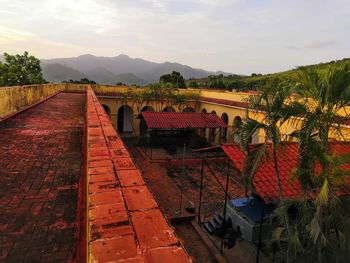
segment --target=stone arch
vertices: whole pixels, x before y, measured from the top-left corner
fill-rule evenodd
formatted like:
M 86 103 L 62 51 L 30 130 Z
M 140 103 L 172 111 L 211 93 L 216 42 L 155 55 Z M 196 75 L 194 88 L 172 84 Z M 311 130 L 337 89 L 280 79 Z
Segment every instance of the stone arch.
M 183 109 L 183 112 L 193 112 L 191 113 L 195 112 L 194 108 L 190 107 L 187 107 Z
M 151 106 L 148 105 L 144 106 L 141 110 L 142 113 L 144 111 L 149 112 L 155 112 L 154 108 Z
M 176 112 L 174 108 L 170 106 L 165 107 L 162 111 L 165 112 Z
M 139 124 L 139 130 L 141 135 L 143 136 L 147 129 L 146 123 L 145 122 L 143 118 L 141 118 Z M 144 106 L 141 110 L 141 112 L 155 112 L 154 108 L 151 106 L 148 105 Z
M 133 132 L 133 128 L 134 119 L 133 110 L 130 106 L 126 105 L 124 105 L 120 107 L 118 111 L 117 128 L 118 132 L 122 132 L 120 133 L 127 132 Z
M 200 132 L 200 136 L 204 137 L 205 139 L 206 137 L 206 128 L 201 128 L 199 132 Z M 206 115 L 207 111 L 204 107 L 201 112 L 201 113 L 205 113 Z
M 104 104 L 102 104 L 102 106 L 104 109 L 104 110 L 109 117 L 111 117 L 111 109 L 109 108 L 110 107 Z
M 221 143 L 226 142 L 227 138 L 227 128 L 222 128 L 221 131 L 221 142 L 223 142 Z M 226 112 L 222 114 L 221 117 L 221 118 L 226 125 L 228 124 L 228 119 L 229 121 L 228 114 Z
M 236 116 L 233 121 L 232 129 L 233 135 L 232 133 L 234 142 L 238 143 L 239 141 L 239 136 L 237 132 L 239 128 L 240 128 L 243 123 L 242 118 L 240 116 Z

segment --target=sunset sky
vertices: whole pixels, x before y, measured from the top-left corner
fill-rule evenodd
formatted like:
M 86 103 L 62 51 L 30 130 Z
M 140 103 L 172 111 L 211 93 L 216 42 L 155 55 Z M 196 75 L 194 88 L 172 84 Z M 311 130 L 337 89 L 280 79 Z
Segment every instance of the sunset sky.
M 0 52 L 21 53 L 25 50 L 40 58 L 69 57 L 88 53 L 98 56 L 115 56 L 121 53 L 157 62 L 171 61 L 209 70 L 222 70 L 233 73 L 249 74 L 253 72 L 262 73 L 281 71 L 300 65 L 323 62 L 350 57 L 350 0 L 344 0 L 164 0 L 29 0 L 25 1 L 0 0 Z

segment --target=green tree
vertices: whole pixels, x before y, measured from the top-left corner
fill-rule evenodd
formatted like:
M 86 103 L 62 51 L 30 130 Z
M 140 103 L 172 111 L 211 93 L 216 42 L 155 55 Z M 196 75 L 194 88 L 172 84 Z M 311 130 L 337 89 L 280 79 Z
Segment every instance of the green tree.
M 162 83 L 170 83 L 174 85 L 174 87 L 179 88 L 186 88 L 186 84 L 183 77 L 179 72 L 174 71 L 170 74 L 166 74 L 161 76 L 159 82 Z
M 196 81 L 192 81 L 189 83 L 189 87 L 194 88 L 198 88 L 199 86 L 198 82 Z
M 151 84 L 151 85 L 147 87 L 147 96 L 149 96 L 154 100 L 156 101 L 156 105 L 157 111 L 161 111 L 166 101 L 170 101 L 172 98 L 174 93 L 177 91 L 171 83 L 167 82 L 168 83 L 159 83 Z
M 256 129 L 263 129 L 265 133 L 267 140 L 271 141 L 273 150 L 273 157 L 280 201 L 284 201 L 284 198 L 281 186 L 279 174 L 279 169 L 277 159 L 277 149 L 281 141 L 281 134 L 279 128 L 282 125 L 291 118 L 300 115 L 304 108 L 302 104 L 292 102 L 287 105 L 286 100 L 291 96 L 291 90 L 289 86 L 282 83 L 280 86 L 274 87 L 270 85 L 263 87 L 259 94 L 251 96 L 248 101 L 250 107 L 255 112 L 263 111 L 265 112 L 263 120 L 260 122 L 256 120 L 251 120 L 251 126 L 254 126 L 254 121 Z
M 330 135 L 343 139 L 341 126 L 344 120 L 349 119 L 349 115 L 344 116 L 342 110 L 346 106 L 350 106 L 350 72 L 348 66 L 343 67 L 332 67 L 323 72 L 301 67 L 297 75 L 298 85 L 297 91 L 299 95 L 297 99 L 305 108 L 300 130 L 295 133 L 299 138 L 300 146 L 299 152 L 300 160 L 296 175 L 302 186 L 305 197 L 279 208 L 276 212 L 294 208 L 296 216 L 292 222 L 288 239 L 285 235 L 285 231 L 280 230 L 275 240 L 287 241 L 287 245 L 282 246 L 282 260 L 288 258 L 290 262 L 347 262 L 350 254 L 350 229 L 349 225 L 350 211 L 350 201 L 348 196 L 339 196 L 339 189 L 346 188 L 345 177 L 349 175 L 349 171 L 342 169 L 343 165 L 349 165 L 349 156 L 338 156 L 331 151 L 330 142 Z
M 46 82 L 43 77 L 39 59 L 35 58 L 34 56 L 30 56 L 26 50 L 23 55 L 10 55 L 4 52 L 5 63 L 0 62 L 0 85 L 3 86 L 27 85 L 34 84 L 40 84 Z
M 252 139 L 253 135 L 257 132 L 260 126 L 255 120 L 250 118 L 247 118 L 243 120 L 242 124 L 238 126 L 236 132 L 239 146 L 244 153 L 244 158 L 242 172 L 243 184 L 245 187 L 245 194 L 247 197 L 253 186 L 253 179 L 256 172 L 264 156 L 268 158 L 265 144 L 254 145 L 254 147 L 251 146 Z
M 261 129 L 264 130 L 266 136 L 266 140 L 271 142 L 272 152 L 272 156 L 276 178 L 278 192 L 279 196 L 278 205 L 284 208 L 285 204 L 285 199 L 282 188 L 280 174 L 280 169 L 277 157 L 277 150 L 281 143 L 282 137 L 281 139 L 280 126 L 292 118 L 300 116 L 303 111 L 304 113 L 304 105 L 299 103 L 291 102 L 287 102 L 291 95 L 291 87 L 284 83 L 275 87 L 271 85 L 267 85 L 263 87 L 258 95 L 251 96 L 248 101 L 250 106 L 255 112 L 264 111 L 264 118 L 260 121 L 251 119 L 249 122 L 250 129 L 253 132 L 257 131 Z M 287 238 L 290 238 L 289 216 L 286 210 L 283 210 L 281 217 L 281 223 Z M 259 154 L 258 157 L 250 158 L 254 161 L 260 161 L 263 154 L 263 149 L 259 149 L 255 154 Z M 253 174 L 250 173 L 250 181 Z
M 64 82 L 76 84 L 96 84 L 96 82 L 92 80 L 90 80 L 87 78 L 83 78 L 80 80 L 74 80 L 70 79 L 69 81 L 62 81 Z

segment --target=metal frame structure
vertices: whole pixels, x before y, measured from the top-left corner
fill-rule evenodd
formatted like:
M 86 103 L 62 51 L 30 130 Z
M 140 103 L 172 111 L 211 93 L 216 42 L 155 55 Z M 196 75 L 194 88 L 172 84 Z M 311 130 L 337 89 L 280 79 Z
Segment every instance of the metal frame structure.
M 205 214 L 203 222 L 201 219 L 202 202 L 203 192 L 203 183 L 205 174 L 204 167 L 206 166 L 219 184 L 221 189 L 225 192 L 224 208 L 222 215 L 223 221 L 222 226 L 223 228 L 226 220 L 227 205 L 227 201 L 231 199 L 229 193 L 229 186 L 230 168 L 232 161 L 229 157 L 225 154 L 227 160 L 226 183 L 225 187 L 222 185 L 212 169 L 206 159 L 209 158 L 208 153 L 216 153 L 216 156 L 218 159 L 219 153 L 224 152 L 221 146 L 216 146 L 203 149 L 199 149 L 194 152 L 202 152 L 201 178 L 200 184 L 199 203 L 197 217 L 198 224 L 202 226 L 205 222 Z M 259 233 L 259 240 L 257 246 L 256 263 L 258 263 L 260 258 L 260 251 L 262 243 L 262 237 L 261 239 L 263 221 L 265 213 L 265 205 L 262 208 L 260 224 Z M 220 243 L 220 252 L 223 253 L 223 245 L 224 239 L 222 235 Z

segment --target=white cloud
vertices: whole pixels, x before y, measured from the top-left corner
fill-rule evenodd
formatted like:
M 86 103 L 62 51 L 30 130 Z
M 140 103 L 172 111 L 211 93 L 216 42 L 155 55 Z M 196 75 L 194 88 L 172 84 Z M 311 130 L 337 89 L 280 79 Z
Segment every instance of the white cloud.
M 24 40 L 33 39 L 35 36 L 35 34 L 31 34 L 33 33 L 23 31 L 10 29 L 11 28 L 0 27 L 0 45 L 7 45 L 15 43 L 15 42 Z
M 35 52 L 39 57 L 50 57 L 79 55 L 87 52 L 99 55 L 112 56 L 122 52 L 134 57 L 140 57 L 160 62 L 165 61 L 174 61 L 212 70 L 222 70 L 240 73 L 263 72 L 277 71 L 293 67 L 297 65 L 315 63 L 349 56 L 350 44 L 350 36 L 347 31 L 350 26 L 350 3 L 346 0 L 323 1 L 311 0 L 307 1 L 301 0 L 215 0 L 89 0 L 46 0 L 24 1 L 0 0 L 1 9 L 0 24 L 0 50 L 27 50 Z

